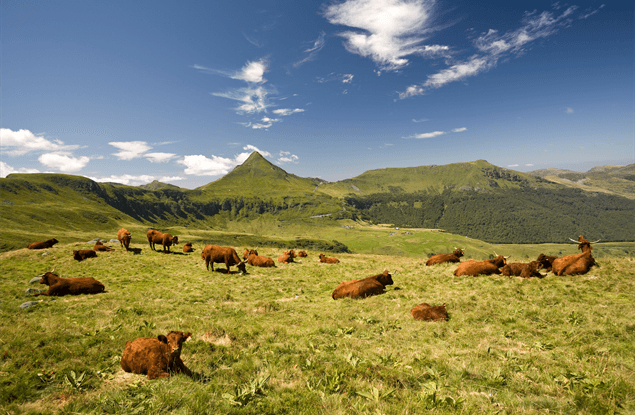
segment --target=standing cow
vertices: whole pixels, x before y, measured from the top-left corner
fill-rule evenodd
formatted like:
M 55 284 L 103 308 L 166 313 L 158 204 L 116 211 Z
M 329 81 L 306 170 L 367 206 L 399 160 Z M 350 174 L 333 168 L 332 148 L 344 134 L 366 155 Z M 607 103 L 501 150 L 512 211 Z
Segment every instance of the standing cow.
M 155 244 L 161 244 L 163 248 L 163 252 L 170 252 L 170 245 L 178 245 L 178 236 L 173 236 L 168 233 L 162 233 L 152 229 L 147 230 L 147 238 L 151 249 L 156 251 Z
M 224 263 L 226 266 L 226 273 L 229 274 L 230 270 L 230 266 L 236 265 L 242 273 L 246 273 L 245 261 L 241 262 L 235 250 L 230 247 L 223 247 L 210 244 L 206 245 L 201 253 L 201 258 L 205 261 L 207 270 L 209 271 L 210 263 L 213 272 L 214 270 L 214 263 Z
M 120 242 L 122 248 L 123 246 L 128 252 L 131 239 L 131 233 L 127 230 L 124 228 L 122 228 L 118 231 L 117 238 Z

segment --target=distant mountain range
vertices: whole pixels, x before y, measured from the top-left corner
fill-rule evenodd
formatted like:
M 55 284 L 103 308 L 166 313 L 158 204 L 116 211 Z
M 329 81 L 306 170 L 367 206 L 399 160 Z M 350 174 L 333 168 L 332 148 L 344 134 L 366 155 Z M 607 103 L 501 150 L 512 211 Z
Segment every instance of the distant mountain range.
M 310 223 L 315 227 L 315 217 L 322 218 L 319 226 L 341 226 L 342 221 L 365 221 L 403 226 L 434 228 L 490 242 L 505 243 L 562 242 L 583 233 L 587 238 L 609 241 L 634 240 L 634 166 L 606 166 L 581 173 L 550 169 L 524 173 L 498 167 L 483 160 L 445 165 L 371 170 L 353 178 L 331 183 L 315 178 L 304 178 L 288 173 L 254 151 L 245 162 L 220 179 L 192 190 L 158 182 L 136 187 L 110 183 L 97 183 L 85 177 L 57 174 L 11 174 L 0 181 L 0 222 L 5 234 L 21 235 L 54 229 L 118 229 L 122 223 L 135 223 L 150 226 L 187 226 L 223 230 L 231 222 L 234 229 L 242 223 Z

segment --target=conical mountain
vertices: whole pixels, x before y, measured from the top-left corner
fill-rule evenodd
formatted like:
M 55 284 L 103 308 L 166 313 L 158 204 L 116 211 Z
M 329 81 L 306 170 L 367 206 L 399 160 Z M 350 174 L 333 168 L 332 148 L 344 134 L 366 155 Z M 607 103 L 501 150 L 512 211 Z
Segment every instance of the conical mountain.
M 315 188 L 323 182 L 319 179 L 303 178 L 289 173 L 265 159 L 260 153 L 255 151 L 248 158 L 244 163 L 236 167 L 225 176 L 209 184 L 196 188 L 206 194 L 226 197 L 232 195 L 246 197 L 255 197 L 263 199 L 282 197 L 300 197 L 314 194 Z

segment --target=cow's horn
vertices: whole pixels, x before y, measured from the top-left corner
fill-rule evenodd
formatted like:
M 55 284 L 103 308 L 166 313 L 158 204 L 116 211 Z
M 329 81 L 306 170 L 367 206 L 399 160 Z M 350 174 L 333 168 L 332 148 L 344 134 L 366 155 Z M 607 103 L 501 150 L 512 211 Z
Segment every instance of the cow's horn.
M 600 239 L 598 240 L 593 242 L 589 242 L 592 244 L 596 243 L 602 240 Z
M 578 241 L 574 240 L 571 238 L 569 238 L 570 240 L 576 244 L 581 243 Z

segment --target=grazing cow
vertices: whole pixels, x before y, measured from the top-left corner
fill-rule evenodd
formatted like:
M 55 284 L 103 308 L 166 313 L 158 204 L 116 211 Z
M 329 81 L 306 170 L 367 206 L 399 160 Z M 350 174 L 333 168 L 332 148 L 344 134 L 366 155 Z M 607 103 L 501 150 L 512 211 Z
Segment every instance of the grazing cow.
M 340 262 L 339 259 L 335 258 L 327 257 L 325 255 L 321 254 L 320 253 L 319 258 L 321 263 L 326 263 L 335 264 Z
M 502 256 L 504 255 L 498 255 L 496 258 L 483 261 L 472 260 L 460 263 L 459 265 L 453 274 L 456 276 L 468 275 L 472 276 L 498 274 L 502 274 L 499 268 L 505 266 L 507 257 Z
M 149 380 L 157 378 L 166 378 L 170 376 L 169 372 L 182 373 L 192 377 L 192 372 L 185 366 L 180 356 L 183 343 L 191 336 L 191 333 L 184 333 L 180 331 L 170 331 L 167 336 L 160 335 L 156 338 L 139 338 L 133 341 L 126 342 L 125 348 L 120 362 L 122 369 L 126 372 L 147 375 Z
M 106 246 L 100 241 L 96 241 L 94 246 L 93 249 L 95 251 L 104 251 L 108 252 L 110 251 L 114 251 L 115 249 Z
M 411 309 L 411 313 L 416 320 L 433 321 L 446 321 L 449 319 L 448 314 L 446 308 L 446 303 L 440 306 L 431 306 L 427 303 L 423 303 L 418 305 Z
M 278 261 L 278 262 L 283 263 L 290 263 L 294 262 L 295 254 L 294 250 L 292 248 L 290 251 L 286 252 L 279 256 Z
M 53 238 L 48 240 L 39 242 L 30 243 L 27 247 L 29 249 L 42 249 L 51 248 L 51 247 L 59 242 L 57 239 Z
M 243 273 L 246 273 L 245 261 L 241 262 L 235 250 L 230 247 L 223 247 L 209 244 L 205 246 L 201 254 L 201 258 L 205 261 L 208 272 L 210 264 L 213 272 L 214 270 L 214 263 L 224 263 L 227 267 L 225 272 L 229 274 L 230 270 L 230 266 L 237 265 L 238 269 Z
M 552 265 L 555 259 L 557 259 L 557 256 L 547 256 L 541 253 L 536 260 L 542 264 L 542 269 L 543 269 L 548 272 L 552 270 Z
M 428 266 L 444 263 L 456 263 L 460 262 L 460 258 L 465 254 L 462 249 L 457 248 L 454 252 L 450 254 L 439 254 L 431 256 L 426 263 L 427 267 Z
M 191 241 L 184 244 L 183 248 L 183 252 L 185 253 L 190 252 L 194 252 Z
M 73 250 L 73 258 L 78 261 L 81 261 L 88 258 L 92 258 L 97 257 L 96 251 L 92 250 Z
M 252 249 L 246 248 L 243 253 L 243 260 L 247 260 L 248 256 L 253 253 L 254 254 L 257 256 L 259 255 L 256 249 Z
M 529 263 L 509 263 L 502 267 L 501 271 L 502 275 L 509 276 L 520 276 L 523 278 L 529 278 L 534 277 L 543 278 L 545 275 L 540 274 L 539 270 L 543 268 L 543 264 L 538 261 L 533 261 Z
M 174 236 L 170 235 L 172 234 L 159 232 L 153 229 L 149 229 L 147 232 L 147 238 L 151 249 L 156 251 L 155 244 L 161 244 L 163 248 L 163 252 L 170 252 L 170 245 L 178 245 L 178 236 Z
M 258 256 L 255 252 L 255 250 L 250 250 L 250 253 L 247 258 L 247 263 L 252 266 L 263 267 L 276 267 L 274 262 L 272 258 L 264 256 Z
M 578 241 L 578 248 L 583 252 L 579 254 L 568 255 L 555 259 L 552 264 L 552 271 L 558 276 L 586 274 L 593 265 L 597 265 L 591 253 L 592 247 L 590 242 L 582 236 L 579 236 Z
M 34 294 L 34 296 L 42 295 L 51 296 L 78 295 L 81 294 L 95 294 L 104 292 L 105 288 L 103 284 L 92 277 L 62 278 L 57 275 L 50 272 L 46 272 L 39 276 L 41 279 L 40 284 L 44 284 L 49 286 L 48 291 Z
M 128 251 L 129 249 L 129 245 L 131 241 L 131 233 L 127 230 L 124 228 L 122 228 L 118 231 L 117 238 L 120 241 L 121 247 L 126 247 L 124 248 Z
M 300 257 L 306 257 L 308 256 L 306 252 L 307 251 L 302 250 L 298 252 L 297 256 Z
M 334 299 L 349 297 L 352 298 L 362 298 L 373 295 L 383 294 L 385 291 L 385 286 L 394 284 L 390 273 L 386 269 L 383 273 L 373 276 L 358 280 L 349 281 L 343 282 L 336 287 L 331 296 Z

